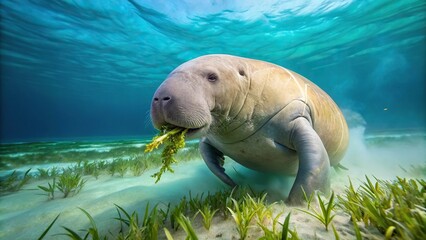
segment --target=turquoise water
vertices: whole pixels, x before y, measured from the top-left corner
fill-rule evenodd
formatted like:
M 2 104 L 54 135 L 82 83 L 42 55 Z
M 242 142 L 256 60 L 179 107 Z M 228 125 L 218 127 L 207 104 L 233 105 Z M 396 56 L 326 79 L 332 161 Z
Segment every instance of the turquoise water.
M 422 0 L 336 1 L 265 1 L 260 4 L 256 1 L 146 1 L 24 0 L 20 1 L 4 0 L 1 4 L 1 142 L 50 140 L 55 139 L 118 138 L 136 138 L 154 133 L 148 115 L 151 97 L 156 88 L 173 68 L 197 56 L 213 53 L 225 53 L 269 61 L 291 69 L 307 77 L 328 92 L 341 107 L 358 116 L 357 122 L 365 122 L 367 132 L 406 130 L 423 131 L 426 125 L 425 69 L 426 2 Z
M 63 225 L 83 234 L 79 229 L 88 229 L 89 221 L 78 208 L 86 209 L 94 218 L 102 236 L 115 237 L 120 230 L 114 203 L 131 212 L 135 210 L 142 218 L 147 203 L 165 208 L 168 203 L 177 203 L 184 196 L 217 192 L 230 189 L 212 174 L 200 158 L 196 139 L 190 142 L 176 155 L 179 163 L 171 165 L 175 173 L 166 173 L 157 185 L 151 176 L 157 172 L 161 163 L 161 150 L 145 155 L 145 144 L 156 133 L 149 119 L 150 102 L 155 90 L 173 69 L 186 61 L 205 54 L 222 53 L 269 61 L 293 70 L 310 79 L 326 91 L 343 110 L 351 129 L 350 146 L 341 164 L 350 170 L 331 171 L 331 189 L 341 196 L 350 178 L 357 187 L 365 176 L 385 180 L 394 180 L 396 176 L 425 179 L 426 161 L 426 1 L 422 0 L 298 0 L 278 1 L 178 0 L 174 1 L 154 0 L 1 0 L 0 5 L 1 20 L 0 65 L 0 239 L 37 239 L 55 217 L 61 214 L 45 239 L 56 239 L 64 233 Z M 226 157 L 224 166 L 231 178 L 257 192 L 266 192 L 272 201 L 286 200 L 295 177 L 257 172 L 246 168 Z M 55 198 L 51 200 L 41 187 L 53 183 L 68 171 L 80 175 L 87 182 L 78 194 L 65 198 L 59 189 L 54 190 Z M 333 239 L 333 233 L 315 225 L 314 219 L 299 217 L 292 213 L 292 224 L 297 224 L 302 239 Z M 216 239 L 237 239 L 236 230 L 231 218 L 226 221 L 217 218 L 211 234 Z M 354 238 L 350 217 L 338 213 L 334 223 L 343 238 Z M 384 238 L 378 231 L 365 228 L 361 230 L 367 238 Z M 206 233 L 198 222 L 196 232 L 205 240 Z M 172 231 L 176 239 L 183 239 L 182 231 Z M 289 210 L 288 206 L 276 205 L 277 210 Z M 160 239 L 165 239 L 161 228 Z

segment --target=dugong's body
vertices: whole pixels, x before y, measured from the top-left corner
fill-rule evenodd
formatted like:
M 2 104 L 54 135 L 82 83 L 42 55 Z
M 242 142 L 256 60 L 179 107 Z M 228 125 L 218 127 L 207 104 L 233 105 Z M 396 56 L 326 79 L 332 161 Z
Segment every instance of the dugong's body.
M 302 197 L 301 187 L 308 195 L 316 190 L 329 191 L 329 166 L 336 166 L 342 158 L 348 145 L 348 128 L 342 113 L 332 99 L 316 85 L 300 75 L 282 67 L 266 62 L 227 55 L 207 55 L 186 62 L 174 70 L 157 90 L 152 101 L 151 117 L 156 128 L 177 126 L 190 129 L 186 137 L 201 137 L 200 150 L 203 158 L 210 170 L 224 182 L 231 186 L 236 186 L 234 182 L 225 172 L 223 165 L 224 155 L 249 168 L 260 171 L 296 174 L 296 180 L 290 192 L 288 201 L 292 203 L 301 201 Z

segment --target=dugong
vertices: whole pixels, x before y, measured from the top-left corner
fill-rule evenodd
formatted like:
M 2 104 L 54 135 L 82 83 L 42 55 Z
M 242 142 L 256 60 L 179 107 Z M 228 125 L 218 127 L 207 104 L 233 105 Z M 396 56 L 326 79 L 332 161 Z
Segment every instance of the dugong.
M 348 127 L 342 112 L 329 95 L 312 82 L 300 75 L 283 67 L 267 62 L 229 55 L 215 54 L 202 56 L 184 63 L 173 70 L 155 92 L 151 105 L 151 117 L 154 127 L 159 129 L 165 126 L 187 128 L 187 138 L 201 138 L 199 146 L 201 155 L 209 169 L 222 181 L 232 187 L 237 185 L 226 173 L 223 167 L 225 155 L 247 168 L 259 171 L 288 174 L 296 177 L 286 202 L 297 204 L 303 202 L 303 190 L 309 195 L 316 190 L 328 192 L 330 185 L 330 166 L 338 166 L 347 148 L 349 139 Z

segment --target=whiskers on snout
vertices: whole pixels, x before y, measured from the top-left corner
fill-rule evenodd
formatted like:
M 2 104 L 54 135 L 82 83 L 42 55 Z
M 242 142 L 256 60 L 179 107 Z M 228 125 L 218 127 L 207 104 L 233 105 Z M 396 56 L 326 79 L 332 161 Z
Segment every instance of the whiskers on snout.
M 153 124 L 150 114 L 150 110 L 147 110 L 144 115 L 144 119 L 143 124 L 144 129 L 146 128 L 150 128 L 154 125 Z

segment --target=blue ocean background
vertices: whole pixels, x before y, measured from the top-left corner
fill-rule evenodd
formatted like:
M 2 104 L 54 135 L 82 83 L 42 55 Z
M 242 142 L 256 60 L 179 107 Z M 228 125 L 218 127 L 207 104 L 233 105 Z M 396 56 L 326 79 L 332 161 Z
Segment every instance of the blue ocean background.
M 186 61 L 204 54 L 223 53 L 269 61 L 296 71 L 314 82 L 328 92 L 341 108 L 359 114 L 365 123 L 366 133 L 401 131 L 424 131 L 426 126 L 425 68 L 426 2 L 422 0 L 397 0 L 287 1 L 269 0 L 265 1 L 187 0 L 172 1 L 150 0 L 109 1 L 101 0 L 4 0 L 0 2 L 1 20 L 1 142 L 34 141 L 99 138 L 138 138 L 155 134 L 149 119 L 150 100 L 156 88 L 175 67 Z
M 382 181 L 404 178 L 425 180 L 426 172 L 426 0 L 414 0 L 169 0 L 0 0 L 0 239 L 38 239 L 57 218 L 44 239 L 65 239 L 66 227 L 83 234 L 93 228 L 92 221 L 79 208 L 83 209 L 92 215 L 101 236 L 111 239 L 125 239 L 118 206 L 142 218 L 149 208 L 158 208 L 168 212 L 185 199 L 221 193 L 229 203 L 234 191 L 218 179 L 202 161 L 196 140 L 189 141 L 175 156 L 178 163 L 172 164 L 175 173 L 166 172 L 158 184 L 151 176 L 157 173 L 163 162 L 161 149 L 145 154 L 146 145 L 157 132 L 152 126 L 149 115 L 151 99 L 156 89 L 172 70 L 188 60 L 207 54 L 229 54 L 272 62 L 301 74 L 323 88 L 342 109 L 350 126 L 350 143 L 340 169 L 330 170 L 331 190 L 341 197 L 353 182 L 355 189 L 368 179 Z M 248 186 L 251 193 L 267 193 L 268 201 L 281 216 L 280 225 L 292 212 L 290 227 L 304 239 L 335 239 L 335 230 L 344 239 L 356 239 L 354 226 L 359 226 L 365 239 L 385 239 L 384 234 L 366 223 L 353 224 L 350 215 L 338 210 L 332 224 L 333 231 L 327 230 L 311 216 L 282 203 L 287 198 L 294 181 L 294 177 L 251 170 L 226 157 L 224 165 L 227 174 L 241 186 Z M 200 239 L 237 239 L 237 228 L 231 218 L 215 217 L 211 231 L 204 230 L 199 216 L 190 216 Z M 57 185 L 66 174 L 79 175 L 84 183 L 69 198 Z M 175 232 L 170 216 L 164 227 L 171 230 L 174 239 L 185 239 L 183 228 Z M 262 230 L 252 221 L 249 239 L 257 239 Z M 164 228 L 159 227 L 159 239 L 165 239 Z M 419 205 L 412 212 L 425 213 Z M 400 227 L 407 223 L 394 221 Z M 51 187 L 51 196 L 44 189 Z

